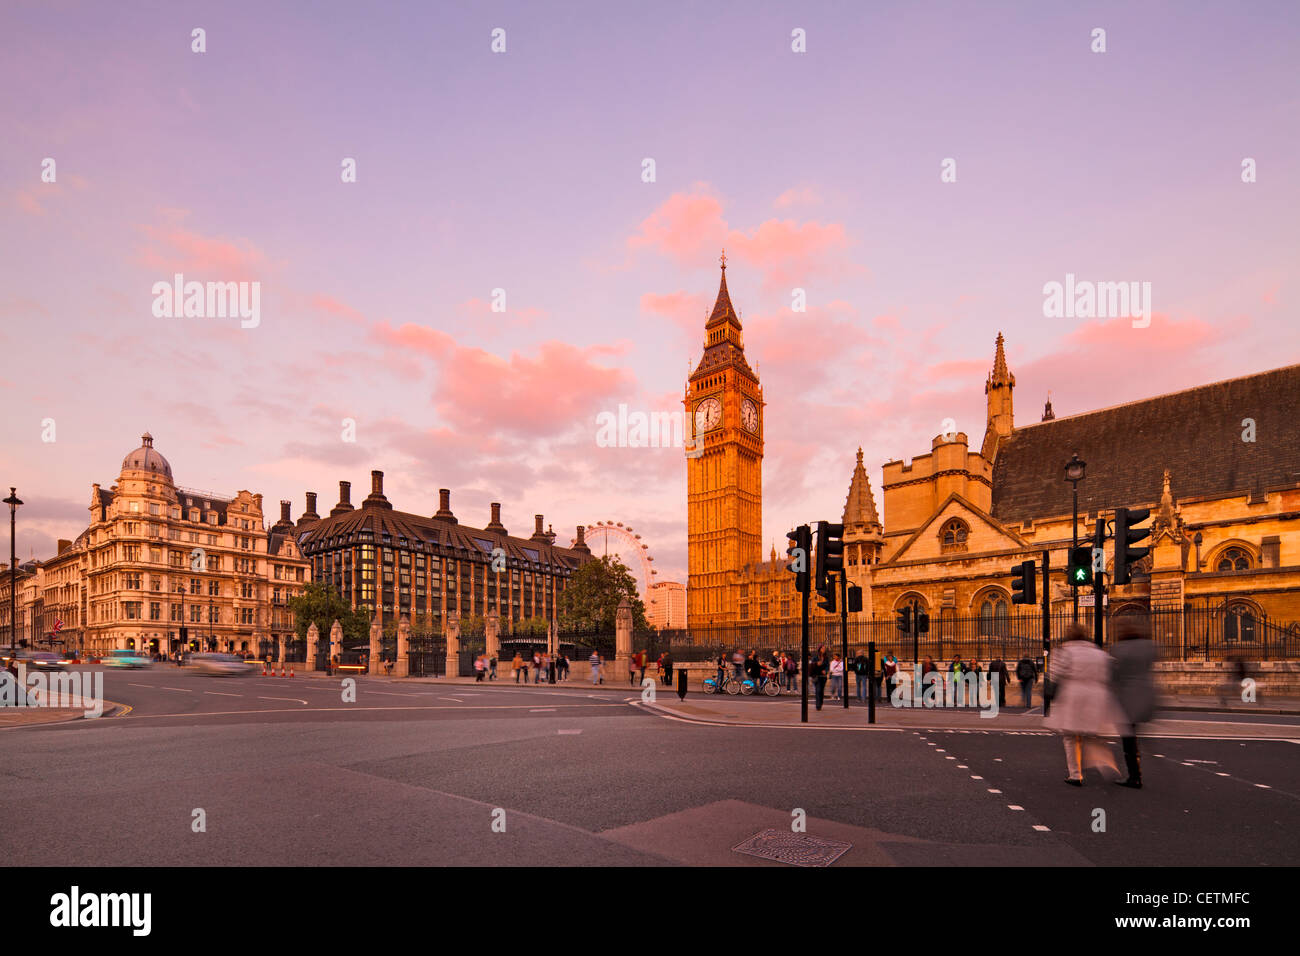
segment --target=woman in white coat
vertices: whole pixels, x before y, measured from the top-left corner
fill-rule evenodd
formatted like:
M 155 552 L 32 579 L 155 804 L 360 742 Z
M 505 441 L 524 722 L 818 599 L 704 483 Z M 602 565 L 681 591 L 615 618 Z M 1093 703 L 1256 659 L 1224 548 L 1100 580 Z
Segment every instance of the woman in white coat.
M 1081 626 L 1072 624 L 1066 630 L 1065 641 L 1051 659 L 1051 677 L 1054 687 L 1049 714 L 1043 725 L 1063 734 L 1068 776 L 1064 782 L 1073 786 L 1082 786 L 1084 767 L 1109 770 L 1115 780 L 1120 776 L 1110 745 L 1099 738 L 1116 735 L 1120 725 L 1126 722 L 1111 689 L 1111 658 L 1105 651 L 1095 645 Z

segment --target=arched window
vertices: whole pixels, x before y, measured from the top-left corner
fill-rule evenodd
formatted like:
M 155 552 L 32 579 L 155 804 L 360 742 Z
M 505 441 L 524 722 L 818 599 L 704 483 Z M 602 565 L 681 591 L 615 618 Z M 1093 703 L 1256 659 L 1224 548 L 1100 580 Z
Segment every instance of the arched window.
M 1009 632 L 1009 603 L 1003 595 L 997 593 L 993 593 L 986 596 L 982 601 L 979 607 L 979 634 L 985 636 L 1006 636 Z
M 940 532 L 941 550 L 946 551 L 952 550 L 961 551 L 966 550 L 969 533 L 969 526 L 963 521 L 954 517 L 944 524 Z
M 1217 564 L 1217 571 L 1231 571 L 1246 570 L 1251 567 L 1251 557 L 1242 547 L 1232 547 L 1225 550 L 1221 555 Z
M 1256 634 L 1256 620 L 1254 608 L 1246 604 L 1238 603 L 1229 606 L 1224 616 L 1224 643 L 1247 642 L 1254 642 Z

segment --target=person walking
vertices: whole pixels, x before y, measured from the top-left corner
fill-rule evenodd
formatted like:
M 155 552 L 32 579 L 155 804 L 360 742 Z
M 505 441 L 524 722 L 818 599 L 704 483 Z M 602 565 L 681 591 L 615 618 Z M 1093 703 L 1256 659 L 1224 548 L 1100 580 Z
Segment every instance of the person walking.
M 592 681 L 593 685 L 603 683 L 603 677 L 601 673 L 602 665 L 602 661 L 598 651 L 593 649 L 589 659 Z
M 663 671 L 665 685 L 671 687 L 673 679 L 673 672 L 674 662 L 670 651 L 665 651 L 661 660 Z
M 636 677 L 639 658 L 639 651 L 630 656 L 628 660 L 629 685 L 635 685 L 637 681 Z
M 489 658 L 489 680 L 497 680 L 497 671 L 498 661 L 497 657 L 494 655 Z
M 1119 784 L 1136 790 L 1142 787 L 1138 734 L 1138 727 L 1152 718 L 1155 705 L 1155 690 L 1151 672 L 1156 658 L 1156 646 L 1138 623 L 1121 620 L 1117 628 L 1116 642 L 1111 651 L 1113 662 L 1113 689 L 1126 721 L 1120 728 L 1122 746 L 1128 777 Z
M 523 661 L 521 654 L 517 650 L 512 661 L 512 670 L 514 674 L 514 679 L 517 685 L 519 682 L 519 676 Z
M 1066 784 L 1077 787 L 1083 786 L 1083 771 L 1090 766 L 1117 780 L 1120 774 L 1109 745 L 1100 738 L 1114 735 L 1125 718 L 1111 690 L 1112 661 L 1109 655 L 1090 640 L 1087 632 L 1081 625 L 1071 624 L 1066 628 L 1064 640 L 1053 661 L 1050 715 L 1044 719 L 1043 726 L 1061 733 L 1066 756 L 1067 773 Z
M 541 683 L 542 673 L 542 660 L 540 652 L 534 652 L 533 657 L 534 681 L 535 685 Z
M 838 652 L 833 655 L 829 668 L 831 684 L 832 700 L 840 700 L 844 690 L 845 678 L 845 664 Z
M 752 682 L 755 694 L 759 691 L 761 687 L 762 667 L 755 651 L 751 649 L 746 658 L 744 664 L 745 677 Z
M 855 675 L 856 685 L 856 695 L 859 702 L 865 705 L 868 701 L 869 685 L 869 676 L 870 662 L 865 653 L 859 649 L 858 654 L 853 658 L 852 669 Z
M 476 677 L 476 682 L 483 682 L 484 680 L 486 666 L 484 656 L 480 654 L 475 657 L 474 662 L 474 666 Z
M 982 698 L 982 682 L 986 679 L 977 659 L 970 659 L 967 663 L 965 673 L 974 675 L 974 681 L 963 681 L 969 694 L 973 694 L 973 699 L 969 699 L 968 704 L 973 707 L 978 706 Z
M 1027 656 L 1018 661 L 1016 672 L 1016 678 L 1020 683 L 1026 711 L 1032 707 L 1033 686 L 1037 679 L 1037 667 L 1032 659 Z
M 1006 686 L 1008 678 L 1008 671 L 1005 663 L 1000 656 L 990 662 L 988 671 L 990 680 L 995 681 L 1000 709 L 1006 706 Z
M 884 693 L 882 700 L 891 700 L 897 680 L 898 668 L 898 661 L 891 651 L 886 654 L 882 663 L 882 689 Z
M 949 666 L 949 675 L 948 679 L 951 686 L 951 690 L 949 701 L 957 706 L 961 706 L 961 701 L 958 696 L 961 689 L 961 675 L 963 670 L 963 666 L 959 657 L 955 656 Z
M 822 644 L 811 657 L 808 666 L 808 676 L 814 685 L 816 709 L 820 711 L 823 705 L 827 676 L 829 669 L 829 662 L 826 645 Z
M 785 663 L 784 667 L 787 686 L 787 690 L 794 691 L 797 682 L 798 668 L 798 660 L 791 654 L 783 654 Z

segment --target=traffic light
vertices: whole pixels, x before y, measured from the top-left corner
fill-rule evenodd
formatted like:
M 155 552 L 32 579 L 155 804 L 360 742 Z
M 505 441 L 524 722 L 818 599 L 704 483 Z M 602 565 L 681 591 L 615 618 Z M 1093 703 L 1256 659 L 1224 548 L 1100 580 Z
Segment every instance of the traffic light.
M 897 629 L 905 633 L 910 631 L 910 625 L 911 609 L 910 606 L 901 608 L 896 611 L 897 621 Z
M 792 560 L 786 566 L 786 570 L 796 574 L 796 590 L 800 593 L 806 593 L 809 589 L 810 576 L 809 569 L 809 553 L 811 549 L 811 530 L 807 524 L 799 526 L 786 535 L 790 542 L 787 551 L 787 556 Z
M 1151 511 L 1145 508 L 1133 509 L 1116 509 L 1114 520 L 1115 557 L 1112 585 L 1123 585 L 1129 583 L 1133 565 L 1150 553 L 1150 547 L 1132 548 L 1130 544 L 1150 536 L 1150 528 L 1137 529 L 1132 526 L 1147 520 Z
M 844 524 L 833 524 L 821 520 L 817 524 L 815 582 L 815 590 L 825 598 L 828 589 L 833 589 L 832 576 L 843 572 L 843 555 L 844 545 L 842 538 L 844 531 Z
M 1088 546 L 1077 546 L 1069 549 L 1069 555 L 1067 565 L 1067 582 L 1078 587 L 1086 585 L 1091 581 L 1092 549 Z
M 1021 562 L 1012 568 L 1013 575 L 1011 583 L 1011 603 L 1016 604 L 1033 605 L 1037 603 L 1036 592 L 1036 566 L 1033 560 Z
M 928 633 L 929 627 L 929 618 L 928 613 L 918 608 L 916 612 L 916 629 L 918 634 Z
M 832 613 L 836 612 L 836 595 L 838 588 L 835 578 L 832 576 L 827 579 L 827 586 L 825 592 L 821 592 L 821 600 L 818 601 L 818 607 L 825 611 Z
M 863 610 L 862 591 L 861 586 L 849 586 L 847 590 L 847 608 L 850 613 L 860 612 Z

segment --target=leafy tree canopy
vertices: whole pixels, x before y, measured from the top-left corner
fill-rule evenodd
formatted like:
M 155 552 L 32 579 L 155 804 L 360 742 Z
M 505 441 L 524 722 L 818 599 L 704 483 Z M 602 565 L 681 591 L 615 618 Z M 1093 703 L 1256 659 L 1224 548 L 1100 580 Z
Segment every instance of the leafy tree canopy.
M 648 629 L 644 605 L 637 592 L 637 583 L 630 571 L 617 557 L 607 555 L 582 565 L 570 578 L 567 586 L 560 596 L 558 606 L 560 627 L 569 630 L 597 630 L 614 632 L 616 613 L 621 600 L 625 595 L 631 606 L 634 630 Z
M 342 624 L 345 645 L 351 646 L 368 641 L 370 618 L 364 610 L 352 610 L 337 589 L 322 582 L 309 582 L 302 594 L 289 600 L 288 605 L 295 616 L 296 632 L 299 639 L 305 639 L 311 622 L 316 624 L 322 638 L 327 638 L 334 621 L 338 620 Z

